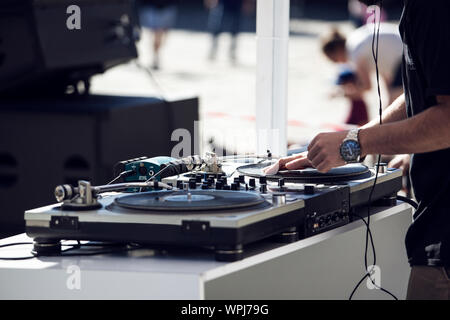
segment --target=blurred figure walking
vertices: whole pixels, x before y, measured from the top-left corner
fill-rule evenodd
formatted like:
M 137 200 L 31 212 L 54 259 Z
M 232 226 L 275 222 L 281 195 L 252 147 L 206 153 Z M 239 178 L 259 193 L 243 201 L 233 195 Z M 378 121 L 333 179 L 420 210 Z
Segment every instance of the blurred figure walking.
M 164 40 L 165 40 L 167 33 L 175 24 L 177 15 L 177 0 L 140 0 L 140 22 L 142 27 L 150 29 L 153 31 L 153 60 L 152 69 L 157 70 L 160 68 L 160 50 Z
M 232 62 L 236 62 L 237 36 L 240 31 L 243 0 L 204 0 L 205 6 L 209 9 L 208 28 L 212 35 L 212 42 L 209 56 L 210 60 L 214 60 L 217 56 L 218 44 L 218 38 L 220 33 L 224 32 L 226 23 L 227 21 L 229 24 L 229 31 L 231 35 L 231 43 L 229 51 L 229 56 Z

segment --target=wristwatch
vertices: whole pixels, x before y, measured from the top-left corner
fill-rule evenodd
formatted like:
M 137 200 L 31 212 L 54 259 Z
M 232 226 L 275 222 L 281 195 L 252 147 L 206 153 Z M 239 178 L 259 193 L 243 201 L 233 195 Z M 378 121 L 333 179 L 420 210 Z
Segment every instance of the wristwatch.
M 347 163 L 355 163 L 360 162 L 361 151 L 361 147 L 359 141 L 359 133 L 360 129 L 353 129 L 348 132 L 346 137 L 343 141 L 340 147 L 340 154 L 343 160 Z

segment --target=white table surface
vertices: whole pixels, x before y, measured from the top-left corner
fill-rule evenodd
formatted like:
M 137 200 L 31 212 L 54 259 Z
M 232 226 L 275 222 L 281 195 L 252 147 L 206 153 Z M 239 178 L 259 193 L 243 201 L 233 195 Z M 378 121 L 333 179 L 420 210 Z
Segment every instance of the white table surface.
M 41 257 L 28 260 L 12 261 L 0 261 L 0 299 L 205 299 L 205 283 L 278 259 L 353 230 L 366 228 L 360 220 L 321 234 L 286 245 L 265 241 L 246 248 L 248 257 L 240 261 L 232 262 L 216 262 L 212 251 L 178 248 L 165 251 L 145 249 L 134 250 L 129 252 L 95 256 Z M 372 224 L 400 213 L 409 215 L 403 223 L 407 222 L 412 211 L 409 205 L 399 202 L 395 207 L 373 208 L 376 213 L 371 216 Z M 32 244 L 0 248 L 0 257 L 29 256 Z M 80 269 L 80 288 L 69 289 L 67 283 L 73 274 L 69 272 L 72 265 Z M 33 240 L 23 234 L 0 240 L 0 245 L 17 242 L 29 242 Z

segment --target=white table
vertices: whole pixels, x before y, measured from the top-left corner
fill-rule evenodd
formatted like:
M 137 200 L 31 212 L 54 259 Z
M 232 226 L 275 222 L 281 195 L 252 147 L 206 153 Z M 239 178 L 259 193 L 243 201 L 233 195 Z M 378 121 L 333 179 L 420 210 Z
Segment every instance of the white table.
M 252 255 L 240 261 L 229 263 L 215 261 L 211 252 L 198 250 L 170 250 L 166 252 L 150 250 L 137 250 L 126 253 L 97 256 L 57 257 L 44 257 L 18 261 L 0 261 L 0 299 L 347 299 L 355 285 L 364 274 L 364 249 L 366 228 L 360 220 L 316 236 L 285 245 L 265 241 L 251 247 L 250 251 Z M 412 218 L 412 209 L 408 204 L 398 202 L 397 206 L 386 208 L 377 208 L 371 218 L 371 228 L 376 246 L 377 264 L 380 268 L 381 285 L 401 299 L 405 298 L 410 269 L 407 262 L 403 239 Z M 354 298 L 359 299 L 390 299 L 379 290 L 369 290 L 364 281 Z M 32 245 L 0 248 L 0 257 L 28 256 Z M 32 240 L 23 234 L 1 240 L 0 244 Z

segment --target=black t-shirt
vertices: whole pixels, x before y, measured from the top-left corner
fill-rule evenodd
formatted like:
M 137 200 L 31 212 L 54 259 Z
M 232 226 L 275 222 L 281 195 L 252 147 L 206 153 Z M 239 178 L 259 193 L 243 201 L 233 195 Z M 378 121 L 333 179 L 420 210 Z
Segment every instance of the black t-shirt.
M 141 6 L 152 6 L 157 8 L 160 9 L 167 7 L 172 6 L 177 4 L 178 0 L 140 0 L 139 2 Z
M 404 44 L 403 69 L 403 79 L 408 117 L 413 116 L 437 104 L 436 96 L 443 95 L 450 95 L 450 0 L 405 0 L 405 5 L 400 26 L 400 31 Z M 406 236 L 406 247 L 409 260 L 411 265 L 445 265 L 450 266 L 450 148 L 433 152 L 414 154 L 412 158 L 410 171 L 413 188 L 416 197 L 419 202 L 419 208 L 416 212 L 415 219 Z

